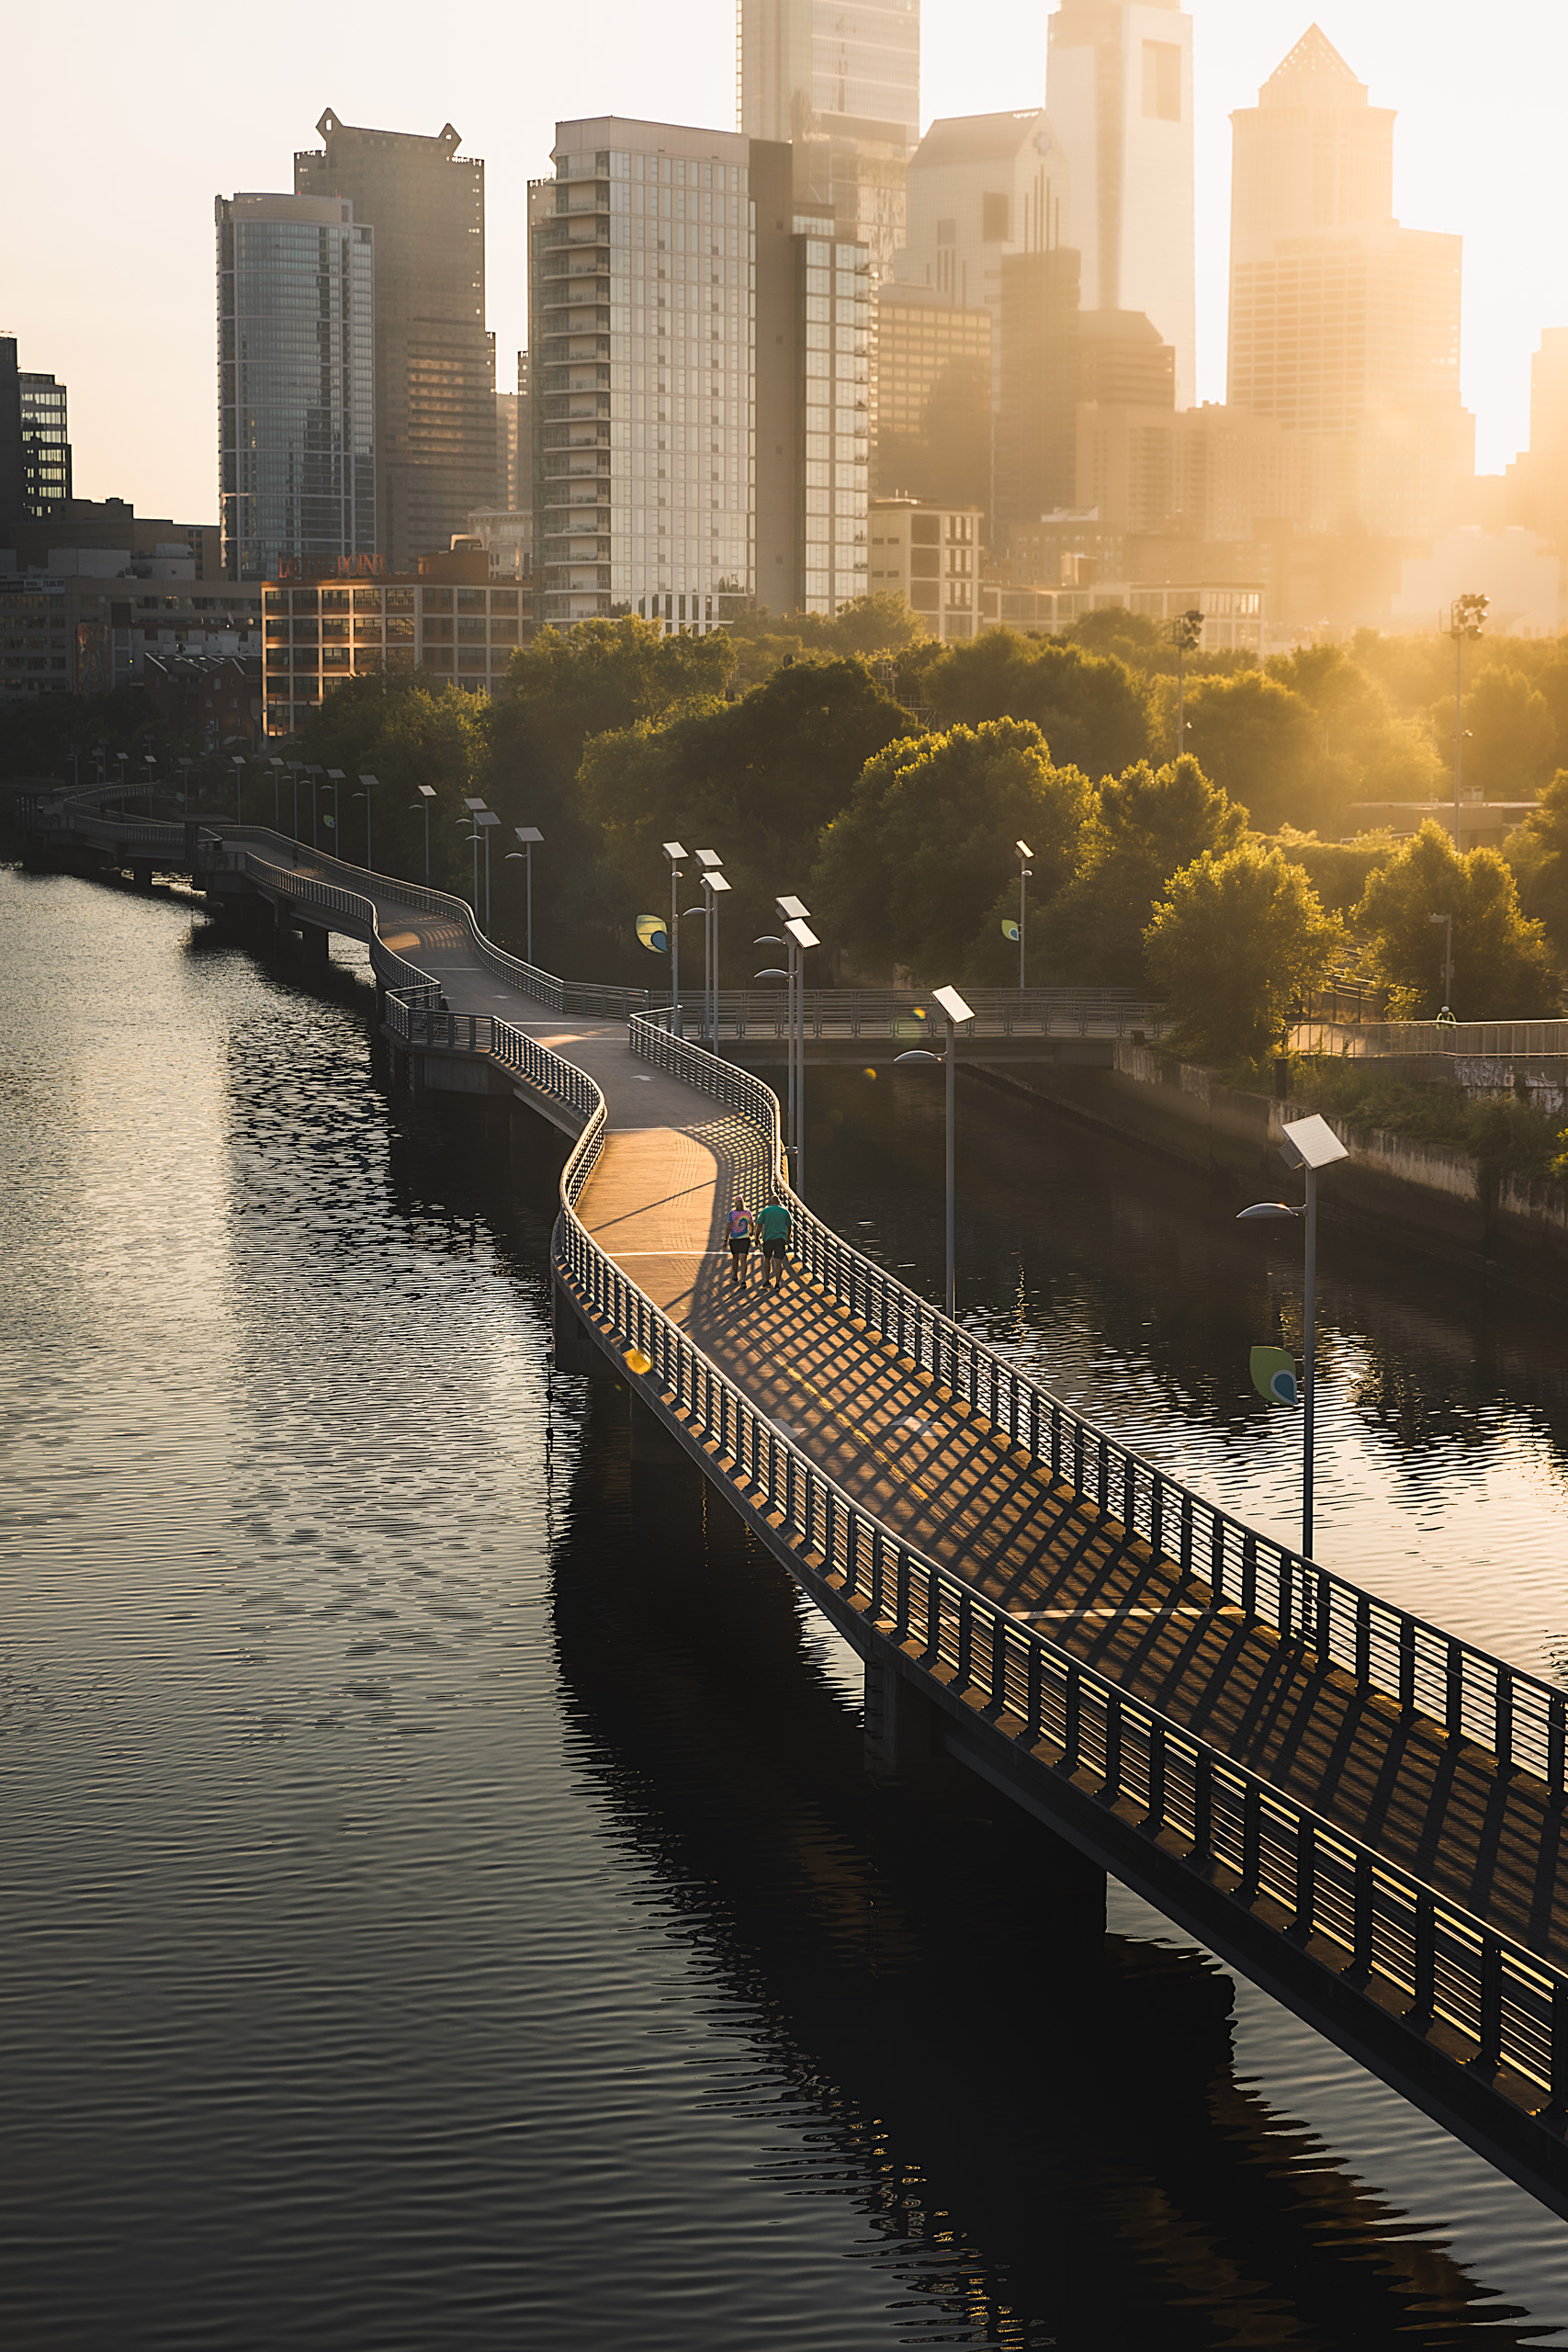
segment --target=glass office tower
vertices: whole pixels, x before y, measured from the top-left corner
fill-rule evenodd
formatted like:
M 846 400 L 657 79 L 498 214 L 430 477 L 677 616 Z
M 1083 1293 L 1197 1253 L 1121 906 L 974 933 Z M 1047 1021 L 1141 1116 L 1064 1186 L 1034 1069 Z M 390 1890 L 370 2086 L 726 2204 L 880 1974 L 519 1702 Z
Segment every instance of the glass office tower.
M 352 203 L 333 198 L 245 194 L 217 199 L 220 505 L 224 573 L 229 579 L 276 577 L 282 558 L 316 562 L 373 553 L 376 548 L 376 472 L 374 430 L 374 248 L 372 229 L 354 222 Z
M 51 375 L 21 370 L 18 377 L 20 401 L 24 477 L 24 511 L 32 517 L 42 518 L 51 504 L 72 498 L 72 456 L 67 425 L 67 388 Z

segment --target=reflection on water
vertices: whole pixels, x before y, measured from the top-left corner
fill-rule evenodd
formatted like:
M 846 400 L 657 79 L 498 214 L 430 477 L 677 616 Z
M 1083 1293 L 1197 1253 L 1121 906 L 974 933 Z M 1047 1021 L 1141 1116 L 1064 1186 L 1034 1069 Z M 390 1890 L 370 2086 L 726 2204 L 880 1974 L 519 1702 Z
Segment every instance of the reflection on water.
M 1165 2346 L 1537 2343 L 1568 2315 L 1557 2225 L 1254 1994 L 1115 1891 L 1103 1964 L 1086 1954 L 1039 1835 L 964 1781 L 930 1804 L 867 1789 L 847 1658 L 728 1512 L 681 1476 L 630 1473 L 615 1393 L 551 1375 L 544 1260 L 559 1145 L 543 1129 L 433 1126 L 377 1091 L 354 958 L 314 993 L 174 904 L 0 872 L 6 1185 L 0 1196 L 10 1512 L 0 1538 L 0 1766 L 8 1830 L 0 1999 L 9 2193 L 0 2308 L 18 2346 Z M 1004 1109 L 965 1219 L 970 1307 L 1072 1391 L 1256 1509 L 1289 1506 L 1286 1444 L 1235 1395 L 1235 1348 L 1290 1281 L 1218 1244 L 1168 1175 L 1017 1128 Z M 1499 1327 L 1478 1375 L 1459 1309 L 1372 1271 L 1361 1295 L 1331 1292 L 1338 1423 L 1358 1432 L 1413 1577 L 1453 1555 L 1454 1458 L 1491 1485 L 1496 1545 L 1529 1553 L 1517 1519 L 1551 1511 L 1562 1459 L 1538 1341 Z M 897 1260 L 926 1258 L 935 1227 L 915 1182 L 935 1135 L 921 1103 L 845 1090 L 818 1162 L 822 1203 Z M 1398 1408 L 1348 1384 L 1411 1364 Z M 1395 1475 L 1437 1426 L 1439 1478 Z M 1498 1468 L 1502 1445 L 1540 1449 L 1537 1484 Z

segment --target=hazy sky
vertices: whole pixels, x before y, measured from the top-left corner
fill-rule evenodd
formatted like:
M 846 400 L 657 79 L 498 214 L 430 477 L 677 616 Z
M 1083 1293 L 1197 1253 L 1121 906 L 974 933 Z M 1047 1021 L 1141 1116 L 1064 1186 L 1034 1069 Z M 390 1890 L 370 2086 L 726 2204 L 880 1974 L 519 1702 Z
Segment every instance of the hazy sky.
M 63 85 L 60 21 L 51 10 L 6 0 L 0 25 L 13 103 L 6 122 L 6 193 L 0 222 L 0 329 L 20 336 L 22 363 L 68 381 L 77 493 L 129 496 L 140 511 L 191 521 L 215 517 L 212 197 L 219 192 L 289 189 L 293 150 L 317 143 L 312 127 L 328 104 L 347 122 L 434 133 L 449 119 L 487 164 L 488 289 L 504 388 L 525 330 L 525 182 L 547 172 L 554 119 L 604 112 L 734 127 L 734 0 L 596 0 L 593 6 L 474 0 L 456 12 L 400 0 L 342 9 L 291 1 L 148 17 L 109 0 L 75 0 Z M 1325 0 L 1317 19 L 1380 104 L 1397 107 L 1395 203 L 1404 223 L 1465 235 L 1464 392 L 1477 417 L 1479 464 L 1499 469 L 1528 439 L 1529 361 L 1542 324 L 1568 324 L 1562 95 L 1568 81 L 1568 7 L 1555 0 Z M 1200 397 L 1224 399 L 1230 108 L 1253 102 L 1257 87 L 1310 23 L 1309 0 L 1190 0 L 1196 42 Z M 923 119 L 1034 105 L 1043 100 L 1047 0 L 924 0 Z

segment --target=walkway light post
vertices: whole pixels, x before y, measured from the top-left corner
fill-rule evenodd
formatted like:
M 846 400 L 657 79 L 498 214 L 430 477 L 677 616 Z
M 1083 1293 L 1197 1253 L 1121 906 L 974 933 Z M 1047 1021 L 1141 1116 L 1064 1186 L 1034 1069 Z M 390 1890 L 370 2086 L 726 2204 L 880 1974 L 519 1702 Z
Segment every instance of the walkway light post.
M 150 752 L 143 754 L 143 760 L 148 771 L 147 779 L 147 814 L 150 820 L 152 816 L 152 797 L 156 763 L 155 755 Z
M 956 989 L 943 986 L 931 993 L 947 1019 L 945 1056 L 939 1057 L 923 1048 L 913 1048 L 894 1057 L 897 1065 L 945 1063 L 945 1311 L 951 1322 L 956 1319 L 955 1276 L 955 1044 L 957 1024 L 973 1020 L 975 1014 Z
M 1029 845 L 1020 838 L 1014 844 L 1020 858 L 1019 967 L 1019 986 L 1021 992 L 1026 985 L 1026 884 L 1032 871 L 1029 862 L 1033 854 Z
M 786 1091 L 784 1132 L 786 1158 L 793 1159 L 795 1117 L 793 985 L 791 969 L 781 967 L 768 967 L 754 973 L 755 979 L 783 982 L 786 987 Z M 761 934 L 752 941 L 754 945 L 786 945 L 783 934 Z
M 1456 857 L 1461 850 L 1461 814 L 1462 745 L 1462 644 L 1466 639 L 1480 639 L 1490 600 L 1485 594 L 1472 593 L 1458 596 L 1450 606 L 1450 633 L 1455 644 L 1455 707 L 1453 760 L 1453 836 Z
M 731 887 L 721 877 L 722 858 L 716 851 L 698 849 L 694 854 L 702 871 L 700 877 L 704 891 L 705 926 L 705 998 L 704 1026 L 711 1050 L 717 1052 L 716 1018 L 718 945 L 717 912 L 719 894 Z
M 1184 665 L 1186 654 L 1199 650 L 1201 645 L 1204 616 L 1201 610 L 1193 608 L 1178 616 L 1171 628 L 1178 658 L 1179 698 L 1176 752 L 1179 759 L 1185 748 L 1184 692 Z
M 378 778 L 372 774 L 361 774 L 358 779 L 362 791 L 352 796 L 356 798 L 363 797 L 365 804 L 366 824 L 366 867 L 367 871 L 373 870 L 371 792 L 378 784 Z
M 325 773 L 327 781 L 332 785 L 333 795 L 333 826 L 334 836 L 334 854 L 341 854 L 341 821 L 340 787 L 345 772 L 329 767 Z
M 307 763 L 305 771 L 311 782 L 312 848 L 315 852 L 319 848 L 318 827 L 318 789 L 323 772 L 320 764 Z
M 521 851 L 508 854 L 509 859 L 522 855 L 525 862 L 526 920 L 525 938 L 525 960 L 531 967 L 533 962 L 532 873 L 532 848 L 536 843 L 542 843 L 544 837 L 541 831 L 535 827 L 516 826 L 514 835 L 522 845 Z
M 678 890 L 688 852 L 678 841 L 668 841 L 661 845 L 671 866 L 671 918 L 670 932 L 671 964 L 671 1034 L 677 1037 L 683 1036 L 680 986 L 680 947 Z
M 1451 1007 L 1452 985 L 1452 913 L 1433 913 L 1428 917 L 1432 925 L 1445 927 L 1444 980 L 1442 1002 L 1445 1012 Z
M 417 809 L 423 806 L 424 824 L 425 883 L 429 887 L 431 876 L 430 854 L 430 814 L 431 805 L 435 796 L 434 789 L 427 785 L 420 785 L 416 788 L 421 797 L 413 804 L 410 804 L 411 810 Z
M 1252 1204 L 1239 1213 L 1237 1221 L 1294 1219 L 1304 1220 L 1303 1349 L 1303 1432 L 1302 1526 L 1302 1558 L 1312 1560 L 1314 1535 L 1314 1378 L 1317 1200 L 1317 1171 L 1348 1157 L 1346 1148 L 1320 1114 L 1284 1123 L 1280 1153 L 1288 1168 L 1301 1167 L 1304 1174 L 1304 1201 L 1300 1205 L 1276 1202 Z
M 236 787 L 236 823 L 243 825 L 243 778 L 245 763 L 242 754 L 231 755 Z
M 192 763 L 188 757 L 182 757 L 179 762 L 182 774 L 182 815 L 188 819 L 188 795 L 189 775 Z
M 280 790 L 281 772 L 283 764 L 281 758 L 275 756 L 270 758 L 267 763 L 272 769 L 275 786 L 275 831 L 280 831 Z
M 470 813 L 469 818 L 462 821 L 468 822 L 471 829 L 470 837 L 474 843 L 472 897 L 472 906 L 477 924 L 479 910 L 479 842 L 480 832 L 479 822 L 479 812 L 485 809 L 486 804 L 481 796 L 464 796 L 464 806 Z

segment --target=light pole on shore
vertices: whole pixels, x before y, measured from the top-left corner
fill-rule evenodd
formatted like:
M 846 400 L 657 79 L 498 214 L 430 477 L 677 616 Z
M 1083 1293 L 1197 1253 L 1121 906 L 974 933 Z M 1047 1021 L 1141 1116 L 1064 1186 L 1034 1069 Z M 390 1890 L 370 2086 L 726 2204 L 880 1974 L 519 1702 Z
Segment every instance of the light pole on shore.
M 1026 884 L 1032 871 L 1030 862 L 1034 853 L 1021 838 L 1014 842 L 1020 860 L 1019 944 L 1019 988 L 1021 992 L 1026 985 L 1026 923 L 1027 920 Z
M 945 1065 L 945 1310 L 950 1321 L 956 1319 L 955 1274 L 955 1042 L 957 1026 L 975 1018 L 973 1012 L 956 989 L 945 986 L 931 992 L 947 1019 L 945 1054 L 940 1057 L 924 1048 L 912 1048 L 894 1057 L 896 1065 Z
M 430 842 L 430 816 L 431 805 L 436 796 L 434 787 L 422 784 L 416 787 L 421 798 L 410 806 L 411 811 L 423 806 L 424 827 L 425 884 L 429 888 L 431 876 Z
M 1455 644 L 1455 706 L 1453 755 L 1453 842 L 1456 857 L 1461 853 L 1461 815 L 1462 749 L 1462 644 L 1466 639 L 1480 639 L 1490 600 L 1485 594 L 1472 593 L 1461 595 L 1451 603 L 1449 631 Z
M 516 826 L 514 835 L 523 846 L 520 851 L 507 854 L 509 859 L 522 855 L 525 862 L 525 960 L 531 967 L 533 961 L 532 870 L 532 849 L 535 844 L 543 842 L 544 837 L 541 831 L 535 827 Z
M 1321 1115 L 1314 1114 L 1284 1124 L 1280 1151 L 1287 1166 L 1303 1169 L 1305 1199 L 1303 1204 L 1266 1203 L 1252 1204 L 1238 1214 L 1237 1221 L 1298 1219 L 1304 1221 L 1303 1336 L 1303 1441 L 1302 1490 L 1302 1559 L 1312 1560 L 1314 1541 L 1314 1379 L 1317 1200 L 1316 1181 L 1318 1170 L 1348 1157 L 1347 1149 Z
M 703 869 L 700 878 L 705 895 L 705 977 L 706 981 L 704 1023 L 711 1052 L 717 1052 L 717 1008 L 719 941 L 718 923 L 719 898 L 732 887 L 720 872 L 722 858 L 713 850 L 699 850 L 694 854 Z
M 364 798 L 366 808 L 366 871 L 373 871 L 371 796 L 373 788 L 378 786 L 378 778 L 372 774 L 361 774 L 358 780 L 362 790 L 353 797 Z

